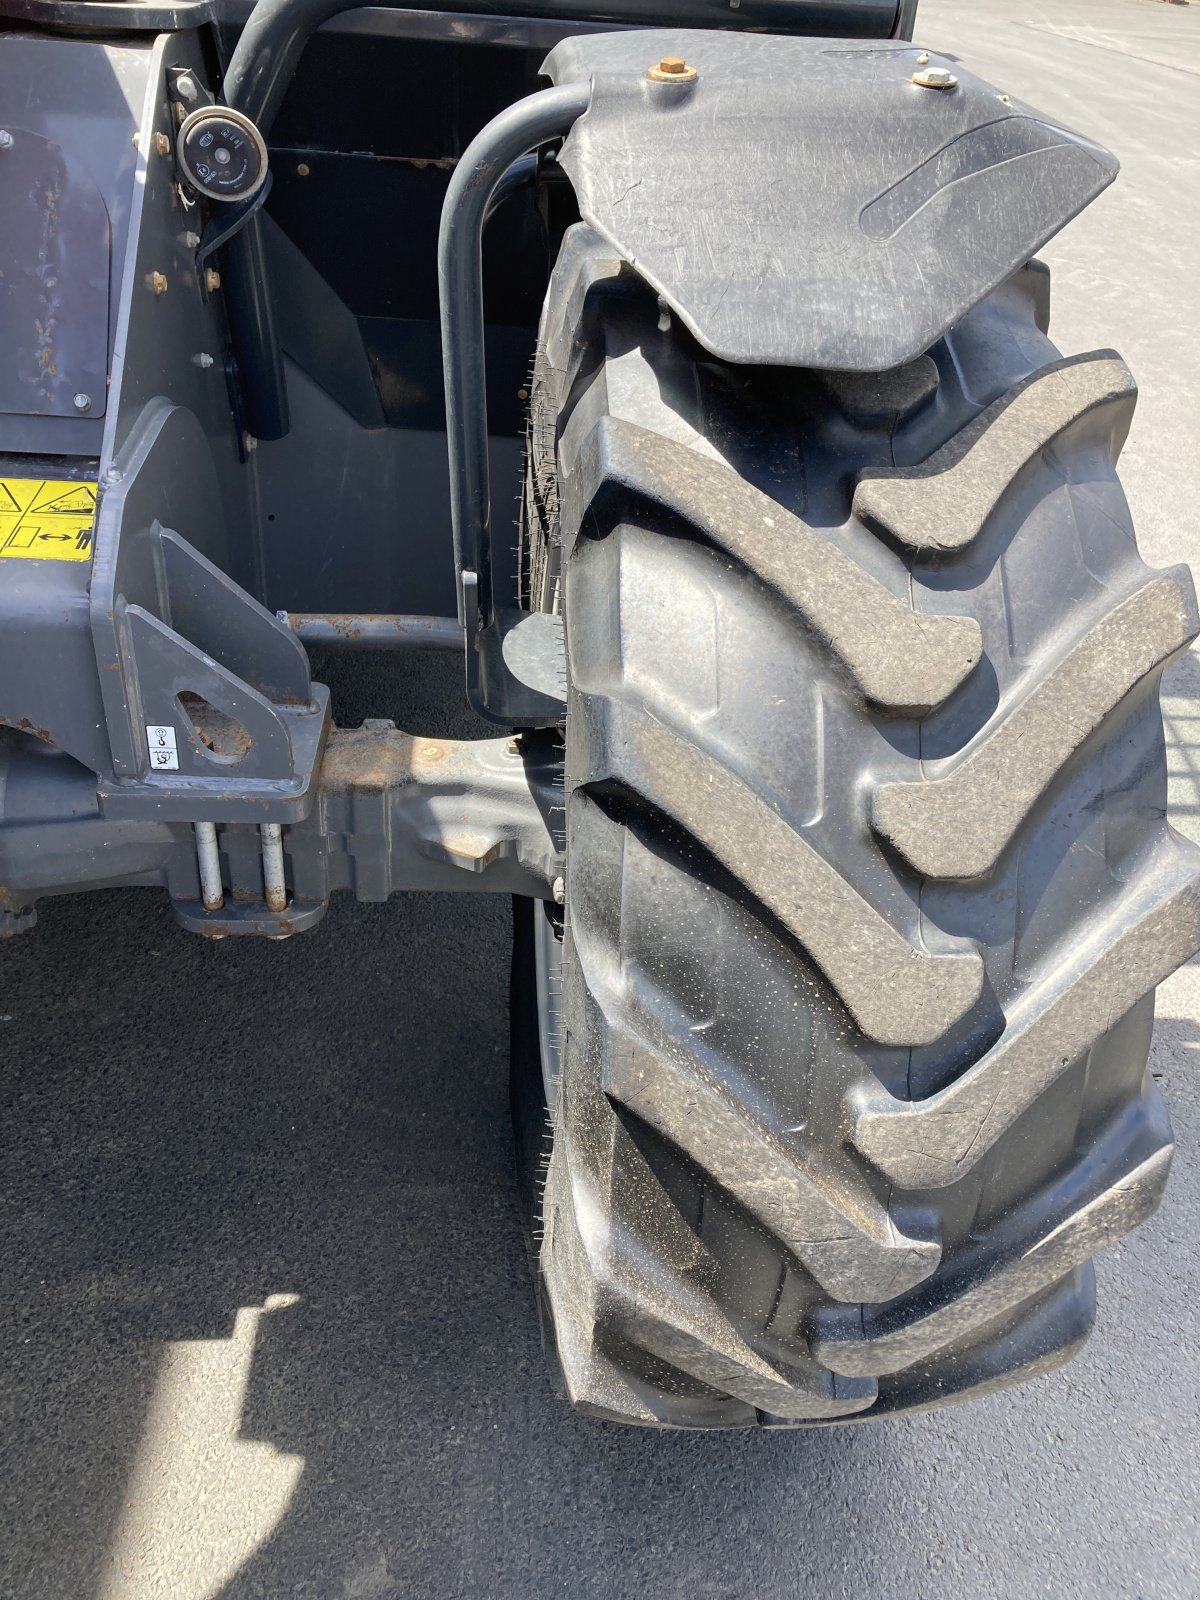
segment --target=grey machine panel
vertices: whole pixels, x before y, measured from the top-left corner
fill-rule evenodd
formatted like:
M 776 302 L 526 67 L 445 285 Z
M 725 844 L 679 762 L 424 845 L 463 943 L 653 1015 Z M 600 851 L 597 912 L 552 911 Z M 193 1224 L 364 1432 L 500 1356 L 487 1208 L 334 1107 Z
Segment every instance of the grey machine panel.
M 262 586 L 253 441 L 243 437 L 231 413 L 225 359 L 227 340 L 219 284 L 198 259 L 200 212 L 176 181 L 166 71 L 180 65 L 203 80 L 207 62 L 194 34 L 164 35 L 134 48 L 46 37 L 0 35 L 0 102 L 19 109 L 0 149 L 0 199 L 10 204 L 9 231 L 0 230 L 0 309 L 12 354 L 0 379 L 0 475 L 71 482 L 95 507 L 89 560 L 60 561 L 12 547 L 0 558 L 0 721 L 68 754 L 91 770 L 104 814 L 112 820 L 291 823 L 310 809 L 328 723 L 328 692 L 311 682 L 305 650 L 252 593 Z M 156 767 L 152 735 L 170 743 L 170 760 Z
M 135 171 L 144 157 L 133 143 L 153 64 L 149 43 L 110 43 L 6 32 L 0 35 L 0 125 L 12 141 L 0 154 L 0 323 L 5 333 L 6 358 L 0 373 L 0 453 L 99 455 L 108 398 L 108 374 L 116 324 L 116 294 L 135 195 Z M 88 396 L 87 410 L 75 407 L 75 394 Z
M 557 84 L 593 79 L 591 103 L 564 143 L 559 162 L 573 183 L 582 215 L 653 286 L 705 348 L 726 361 L 861 371 L 887 370 L 921 354 L 978 300 L 1022 265 L 1114 178 L 1119 163 L 1101 147 L 1016 101 L 949 61 L 911 46 L 662 29 L 571 38 L 554 47 L 542 70 Z M 693 82 L 653 82 L 646 69 L 666 55 L 683 56 L 697 71 Z M 951 87 L 923 87 L 913 79 L 931 69 L 951 74 Z
M 0 364 L 0 412 L 68 417 L 104 413 L 107 394 L 110 227 L 103 195 L 86 170 L 50 137 L 20 127 L 6 129 L 0 175 L 0 317 L 12 341 L 11 358 Z

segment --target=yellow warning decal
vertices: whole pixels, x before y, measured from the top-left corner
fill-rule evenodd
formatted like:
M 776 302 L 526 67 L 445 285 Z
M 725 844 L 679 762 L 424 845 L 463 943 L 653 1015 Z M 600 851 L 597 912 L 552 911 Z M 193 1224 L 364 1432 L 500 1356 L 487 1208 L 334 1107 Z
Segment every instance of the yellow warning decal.
M 89 482 L 0 477 L 0 557 L 30 560 L 87 561 L 91 556 L 97 493 L 96 482 Z

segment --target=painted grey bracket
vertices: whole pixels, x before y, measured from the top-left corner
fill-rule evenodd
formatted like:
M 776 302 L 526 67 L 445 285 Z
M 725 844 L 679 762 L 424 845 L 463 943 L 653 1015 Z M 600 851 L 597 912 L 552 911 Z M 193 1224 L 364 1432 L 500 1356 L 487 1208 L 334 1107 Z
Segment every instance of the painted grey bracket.
M 143 730 L 137 778 L 101 778 L 99 789 L 105 814 L 116 819 L 150 814 L 165 820 L 292 822 L 306 813 L 329 723 L 328 690 L 309 682 L 303 648 L 289 630 L 177 535 L 155 527 L 147 538 L 156 544 L 165 593 L 162 608 L 179 627 L 122 596 L 115 610 L 121 680 L 135 727 Z M 154 770 L 148 741 L 151 728 L 173 730 L 174 770 Z
M 310 682 L 307 654 L 291 631 L 226 574 L 240 554 L 229 534 L 209 442 L 195 414 L 160 399 L 145 408 L 121 454 L 101 479 L 91 591 L 91 626 L 113 762 L 99 782 L 105 814 L 117 818 L 274 822 L 295 821 L 307 811 L 328 725 L 328 691 Z M 170 728 L 177 761 L 166 770 L 151 769 L 148 728 Z

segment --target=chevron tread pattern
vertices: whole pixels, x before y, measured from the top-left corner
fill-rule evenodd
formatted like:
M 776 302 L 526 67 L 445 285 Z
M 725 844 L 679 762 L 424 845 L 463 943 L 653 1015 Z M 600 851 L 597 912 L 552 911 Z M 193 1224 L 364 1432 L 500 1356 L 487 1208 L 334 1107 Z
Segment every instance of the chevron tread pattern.
M 749 1345 L 704 1286 L 714 1269 L 698 1239 L 688 1230 L 610 1108 L 594 1095 L 589 1104 L 572 1106 L 566 1136 L 556 1144 L 547 1175 L 547 1234 L 548 1280 L 556 1327 L 572 1327 L 571 1356 L 564 1359 L 564 1375 L 577 1401 L 598 1400 L 595 1352 L 604 1353 L 599 1330 L 609 1330 L 714 1392 L 729 1394 L 753 1408 L 789 1417 L 831 1417 L 861 1409 L 875 1398 L 874 1382 L 844 1378 L 812 1362 L 786 1373 Z
M 1128 369 L 1111 351 L 1027 367 L 1038 333 L 1023 320 L 982 408 L 953 374 L 985 358 L 969 324 L 946 337 L 953 353 L 900 382 L 813 384 L 832 420 L 765 421 L 753 377 L 722 382 L 582 224 L 564 245 L 557 299 L 572 320 L 543 331 L 535 455 L 542 574 L 565 618 L 571 676 L 566 736 L 567 889 L 562 949 L 563 1019 L 539 1270 L 567 1394 L 595 1414 L 676 1427 L 850 1421 L 994 1389 L 1067 1360 L 1091 1328 L 1095 1282 L 1089 1259 L 1154 1211 L 1171 1161 L 1170 1123 L 1144 1076 L 1143 996 L 1200 946 L 1200 854 L 1165 827 L 1157 676 L 1200 628 L 1190 574 L 1147 571 L 1122 527 L 1113 467 L 1137 397 Z M 856 469 L 821 466 L 852 434 L 864 452 Z M 556 454 L 549 402 L 569 419 L 570 447 Z M 606 334 L 605 297 L 620 296 L 616 335 Z M 747 438 L 770 464 L 746 472 Z
M 1068 963 L 1055 965 L 1025 993 L 1009 1013 L 1006 1028 L 996 1044 L 941 1092 L 917 1102 L 879 1096 L 865 1101 L 857 1109 L 852 1140 L 863 1155 L 894 1181 L 912 1189 L 942 1188 L 963 1177 L 1076 1059 L 1141 997 L 1200 949 L 1200 887 L 1194 850 L 1168 840 L 1105 919 L 1082 936 Z
M 979 877 L 991 870 L 1035 803 L 1063 765 L 1145 675 L 1167 664 L 1194 639 L 1200 626 L 1190 572 L 1182 565 L 1151 577 L 1133 593 L 1120 600 L 1053 666 L 1036 672 L 1030 690 L 997 716 L 962 754 L 927 767 L 917 780 L 884 785 L 874 792 L 873 822 L 876 829 L 922 876 L 939 879 Z
M 936 1269 L 941 1254 L 937 1240 L 907 1236 L 850 1163 L 820 1161 L 778 1123 L 770 1127 L 753 1112 L 751 1096 L 727 1061 L 705 1049 L 702 1039 L 687 1053 L 671 1042 L 687 1030 L 667 1011 L 661 996 L 638 1001 L 608 991 L 602 961 L 590 961 L 577 935 L 581 972 L 602 1016 L 601 1085 L 607 1095 L 666 1136 L 709 1174 L 791 1251 L 827 1293 L 839 1301 L 886 1300 L 916 1285 Z
M 1165 1115 L 1143 1118 L 1121 1155 L 1090 1187 L 1071 1189 L 1059 1214 L 1041 1195 L 1026 1207 L 1027 1215 L 1008 1218 L 996 1228 L 996 1242 L 984 1240 L 976 1253 L 991 1265 L 974 1275 L 950 1266 L 944 1283 L 929 1282 L 918 1301 L 899 1302 L 856 1321 L 835 1323 L 837 1312 L 825 1318 L 826 1329 L 837 1325 L 838 1333 L 819 1332 L 810 1343 L 817 1360 L 842 1374 L 864 1377 L 899 1372 L 990 1325 L 1046 1289 L 1145 1220 L 1158 1207 L 1169 1170 L 1172 1152 Z
M 624 705 L 606 720 L 605 757 L 592 760 L 591 781 L 616 779 L 637 792 L 641 799 L 679 824 L 754 895 L 795 937 L 824 973 L 863 1032 L 879 1042 L 904 1045 L 933 1042 L 959 1020 L 979 996 L 984 971 L 977 951 L 963 943 L 935 955 L 905 937 L 761 797 L 709 754 L 635 708 Z
M 600 420 L 578 473 L 577 495 L 589 502 L 600 493 L 621 489 L 686 522 L 700 536 L 727 553 L 790 604 L 844 666 L 867 700 L 883 708 L 915 714 L 940 705 L 978 664 L 982 645 L 978 622 L 968 616 L 922 616 L 818 532 L 741 477 L 731 467 L 618 417 Z M 907 587 L 907 572 L 896 561 L 894 582 L 902 595 Z
M 1023 471 L 1055 441 L 1085 419 L 1101 414 L 1112 424 L 1114 462 L 1127 432 L 1136 400 L 1136 385 L 1124 362 L 1112 352 L 1104 351 L 1049 364 L 987 409 L 920 466 L 884 475 L 863 477 L 852 502 L 855 516 L 914 550 L 953 553 L 964 549 L 980 535 L 986 522 Z

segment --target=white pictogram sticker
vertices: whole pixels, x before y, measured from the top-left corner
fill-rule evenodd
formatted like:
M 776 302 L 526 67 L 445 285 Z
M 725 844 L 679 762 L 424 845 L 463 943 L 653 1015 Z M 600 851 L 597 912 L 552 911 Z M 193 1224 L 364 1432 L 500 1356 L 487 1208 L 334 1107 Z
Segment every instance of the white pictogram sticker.
M 176 733 L 173 726 L 147 725 L 146 730 L 151 770 L 176 771 L 179 767 Z

